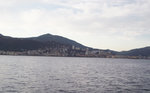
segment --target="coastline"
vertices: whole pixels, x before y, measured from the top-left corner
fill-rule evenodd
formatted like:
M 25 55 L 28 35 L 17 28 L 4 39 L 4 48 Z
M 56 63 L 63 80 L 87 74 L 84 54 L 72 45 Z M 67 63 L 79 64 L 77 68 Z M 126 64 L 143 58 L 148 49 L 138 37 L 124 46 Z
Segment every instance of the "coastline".
M 131 59 L 144 60 L 150 60 L 150 58 L 139 58 L 125 57 L 102 57 L 88 56 L 56 56 L 42 55 L 1 55 L 0 53 L 0 56 L 20 56 L 33 57 L 60 57 L 64 58 L 62 57 L 67 58 L 102 58 L 115 59 Z

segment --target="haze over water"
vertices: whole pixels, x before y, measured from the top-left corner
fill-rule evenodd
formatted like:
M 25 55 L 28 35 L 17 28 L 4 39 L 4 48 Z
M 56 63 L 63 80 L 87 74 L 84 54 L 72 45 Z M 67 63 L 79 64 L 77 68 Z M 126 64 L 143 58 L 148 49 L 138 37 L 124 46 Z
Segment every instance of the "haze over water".
M 149 93 L 150 91 L 150 60 L 143 60 L 123 59 L 118 59 L 96 58 L 85 58 L 57 57 L 48 57 L 16 56 L 0 56 L 0 93 Z

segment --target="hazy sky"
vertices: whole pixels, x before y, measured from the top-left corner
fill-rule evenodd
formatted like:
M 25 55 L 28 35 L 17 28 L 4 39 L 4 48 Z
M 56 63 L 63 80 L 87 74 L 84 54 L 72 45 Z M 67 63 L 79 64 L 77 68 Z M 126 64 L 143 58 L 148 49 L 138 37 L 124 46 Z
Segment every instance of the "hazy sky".
M 49 33 L 56 35 L 60 35 L 74 40 L 83 44 L 91 47 L 103 49 L 124 50 L 128 50 L 133 48 L 137 48 L 146 46 L 150 46 L 150 0 L 0 0 L 0 33 L 4 35 L 19 37 L 26 37 L 37 36 L 42 34 Z

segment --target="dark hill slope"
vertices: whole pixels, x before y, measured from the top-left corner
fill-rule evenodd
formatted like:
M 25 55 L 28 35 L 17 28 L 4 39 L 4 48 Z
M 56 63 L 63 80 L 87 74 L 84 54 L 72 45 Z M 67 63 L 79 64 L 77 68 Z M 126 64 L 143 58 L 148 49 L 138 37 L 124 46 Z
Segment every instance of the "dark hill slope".
M 38 41 L 26 38 L 14 38 L 1 35 L 0 36 L 0 50 L 7 51 L 17 51 L 30 50 L 34 50 L 47 47 L 52 48 L 59 46 L 63 46 L 64 45 L 53 41 L 43 42 Z
M 146 57 L 150 56 L 150 47 L 145 47 L 143 48 L 135 49 L 127 51 L 123 51 L 117 54 L 121 55 L 132 56 L 148 56 Z
M 44 47 L 44 44 L 43 43 L 31 40 L 21 39 L 17 38 L 14 38 L 2 36 L 0 38 L 0 50 L 15 51 L 27 50 L 31 50 L 40 48 Z
M 79 43 L 78 43 L 75 41 L 69 39 L 61 36 L 48 34 L 46 34 L 36 37 L 34 37 L 30 38 L 30 39 L 42 42 L 49 42 L 53 41 L 59 43 L 67 45 L 73 45 L 77 47 L 83 48 L 87 48 L 85 46 Z

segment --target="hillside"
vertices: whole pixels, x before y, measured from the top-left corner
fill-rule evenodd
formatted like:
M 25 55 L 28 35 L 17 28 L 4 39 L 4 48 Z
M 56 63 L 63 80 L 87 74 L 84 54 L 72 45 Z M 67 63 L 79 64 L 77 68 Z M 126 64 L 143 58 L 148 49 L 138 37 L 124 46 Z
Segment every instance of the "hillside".
M 52 41 L 63 44 L 70 45 L 82 48 L 87 48 L 85 46 L 79 43 L 78 43 L 75 41 L 69 39 L 61 36 L 48 34 L 46 34 L 36 37 L 28 38 L 36 41 L 45 42 L 43 43 L 47 42 L 51 42 Z
M 52 56 L 50 55 L 57 56 L 77 56 L 82 57 L 80 56 L 91 57 L 98 57 L 121 58 L 149 58 L 150 56 L 150 47 L 146 47 L 142 48 L 134 49 L 128 51 L 124 51 L 120 52 L 114 51 L 108 49 L 106 50 L 90 48 L 91 47 L 87 47 L 77 42 L 61 36 L 56 35 L 46 34 L 37 37 L 23 38 L 15 38 L 7 36 L 0 34 L 0 54 L 4 54 L 19 55 L 41 55 Z
M 33 40 L 28 38 L 15 38 L 6 36 L 0 35 L 0 50 L 5 51 L 18 51 L 31 50 L 35 50 L 48 47 L 51 48 L 53 48 L 57 46 L 63 46 L 63 44 L 53 41 L 44 42 L 40 41 Z
M 143 48 L 134 49 L 127 51 L 123 51 L 118 53 L 119 55 L 132 56 L 146 56 L 146 57 L 150 56 L 150 47 L 145 47 Z

